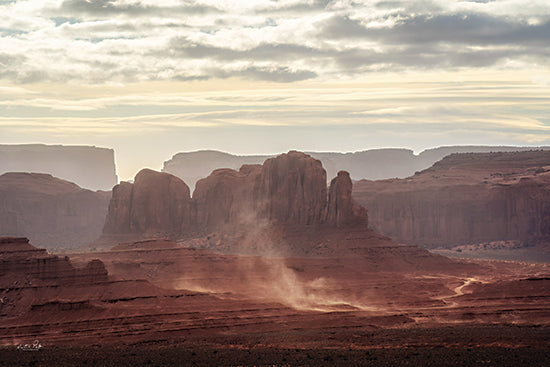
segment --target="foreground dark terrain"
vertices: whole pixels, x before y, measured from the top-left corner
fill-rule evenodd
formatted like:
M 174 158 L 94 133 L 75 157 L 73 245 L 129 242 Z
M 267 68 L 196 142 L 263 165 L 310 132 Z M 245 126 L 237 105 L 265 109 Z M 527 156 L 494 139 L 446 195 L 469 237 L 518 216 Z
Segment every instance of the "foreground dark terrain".
M 549 336 L 549 329 L 542 327 L 492 326 L 456 326 L 425 329 L 374 330 L 364 337 L 371 342 L 364 346 L 336 347 L 284 347 L 264 345 L 231 345 L 231 338 L 219 338 L 215 340 L 165 341 L 160 341 L 143 344 L 75 347 L 51 346 L 36 352 L 21 352 L 12 347 L 0 349 L 3 365 L 40 366 L 138 366 L 142 365 L 151 366 L 189 365 L 200 366 L 394 366 L 402 365 L 425 366 L 545 366 L 550 363 L 547 341 Z M 509 344 L 502 343 L 503 335 L 522 342 L 509 340 Z

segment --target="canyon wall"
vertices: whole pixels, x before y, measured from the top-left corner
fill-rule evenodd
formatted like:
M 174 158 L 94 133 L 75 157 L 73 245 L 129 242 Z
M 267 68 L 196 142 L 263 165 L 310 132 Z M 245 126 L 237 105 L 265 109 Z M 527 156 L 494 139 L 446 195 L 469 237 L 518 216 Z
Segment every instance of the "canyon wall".
M 72 146 L 29 144 L 27 145 L 0 145 L 0 174 L 7 172 L 29 172 L 50 174 L 56 177 L 73 182 L 84 188 L 95 190 L 104 190 L 108 191 L 118 182 L 114 159 L 114 150 L 92 146 Z
M 526 244 L 534 244 L 541 241 L 548 241 L 550 234 L 550 151 L 528 151 L 512 153 L 458 154 L 450 155 L 428 169 L 408 178 L 373 181 L 361 180 L 354 185 L 353 196 L 360 204 L 368 208 L 370 222 L 373 229 L 399 242 L 430 247 L 446 247 L 495 241 L 519 241 Z
M 348 171 L 353 180 L 367 179 L 374 180 L 390 178 L 404 178 L 412 175 L 417 171 L 428 168 L 437 161 L 450 154 L 471 152 L 475 153 L 490 152 L 522 151 L 534 149 L 550 149 L 549 147 L 478 146 L 449 146 L 425 150 L 417 155 L 411 150 L 395 148 L 387 149 L 374 149 L 352 153 L 318 152 L 305 152 L 310 156 L 321 161 L 329 179 L 334 178 L 340 170 Z M 234 155 L 217 151 L 195 151 L 175 154 L 171 159 L 165 162 L 162 171 L 173 174 L 186 182 L 193 189 L 196 182 L 210 174 L 213 170 L 223 168 L 238 169 L 243 165 L 261 164 L 274 155 Z
M 0 176 L 0 236 L 25 236 L 30 238 L 33 243 L 51 250 L 65 248 L 76 248 L 84 245 L 94 240 L 101 234 L 110 198 L 110 192 L 84 190 L 75 184 L 51 176 L 47 174 L 33 173 L 6 173 Z

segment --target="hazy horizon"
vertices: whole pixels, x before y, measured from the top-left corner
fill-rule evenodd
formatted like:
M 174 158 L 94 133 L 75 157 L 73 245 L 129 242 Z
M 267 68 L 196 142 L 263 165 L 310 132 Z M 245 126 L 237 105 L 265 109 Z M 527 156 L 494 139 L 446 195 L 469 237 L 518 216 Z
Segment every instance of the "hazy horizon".
M 327 1 L 265 0 L 226 2 L 214 0 L 181 1 L 85 0 L 38 1 L 0 1 L 0 12 L 5 16 L 0 32 L 0 144 L 36 143 L 109 147 L 115 150 L 119 178 L 130 179 L 142 166 L 156 169 L 178 152 L 211 149 L 237 154 L 274 154 L 292 150 L 349 152 L 391 147 L 411 149 L 417 152 L 433 147 L 453 145 L 491 145 L 542 146 L 550 144 L 550 4 L 545 0 L 459 1 Z

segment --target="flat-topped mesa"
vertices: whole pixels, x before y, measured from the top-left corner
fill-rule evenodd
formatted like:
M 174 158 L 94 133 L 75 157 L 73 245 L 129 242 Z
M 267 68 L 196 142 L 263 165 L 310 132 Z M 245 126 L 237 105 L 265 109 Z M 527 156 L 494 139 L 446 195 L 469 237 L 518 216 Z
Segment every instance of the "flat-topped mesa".
M 190 194 L 188 186 L 180 179 L 170 174 L 157 172 L 149 169 L 143 169 L 136 176 L 133 184 L 124 182 L 114 187 L 107 217 L 104 228 L 103 234 L 126 234 L 130 233 L 143 234 L 153 234 L 158 233 L 178 235 L 192 223 Z
M 48 254 L 46 250 L 37 248 L 30 244 L 28 238 L 0 237 L 0 286 L 6 286 L 3 277 L 8 276 L 8 282 L 13 285 L 26 286 L 18 281 L 14 283 L 11 279 L 24 279 L 27 283 L 32 280 L 37 280 L 51 284 L 64 285 L 73 284 L 78 285 L 95 284 L 108 281 L 107 271 L 103 263 L 99 260 L 92 260 L 83 268 L 75 268 L 70 262 L 68 257 L 60 257 Z
M 0 145 L 0 174 L 7 172 L 23 172 L 46 173 L 67 181 L 73 182 L 84 188 L 92 190 L 110 190 L 118 182 L 114 157 L 114 150 L 92 146 L 70 146 L 37 144 L 5 145 Z

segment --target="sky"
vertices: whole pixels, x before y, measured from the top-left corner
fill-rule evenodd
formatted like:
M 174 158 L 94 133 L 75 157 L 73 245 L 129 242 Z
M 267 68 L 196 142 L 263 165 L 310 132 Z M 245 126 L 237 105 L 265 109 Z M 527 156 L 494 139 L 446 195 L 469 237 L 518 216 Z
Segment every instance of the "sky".
M 194 0 L 50 0 L 0 1 L 0 144 L 34 143 L 100 146 L 114 148 L 119 178 L 130 179 L 143 167 L 157 169 L 176 152 L 213 149 L 239 154 L 272 154 L 291 150 L 351 152 L 384 147 L 406 147 L 418 152 L 428 148 L 446 145 L 550 145 L 550 0 L 407 1 L 251 0 L 242 1 Z

